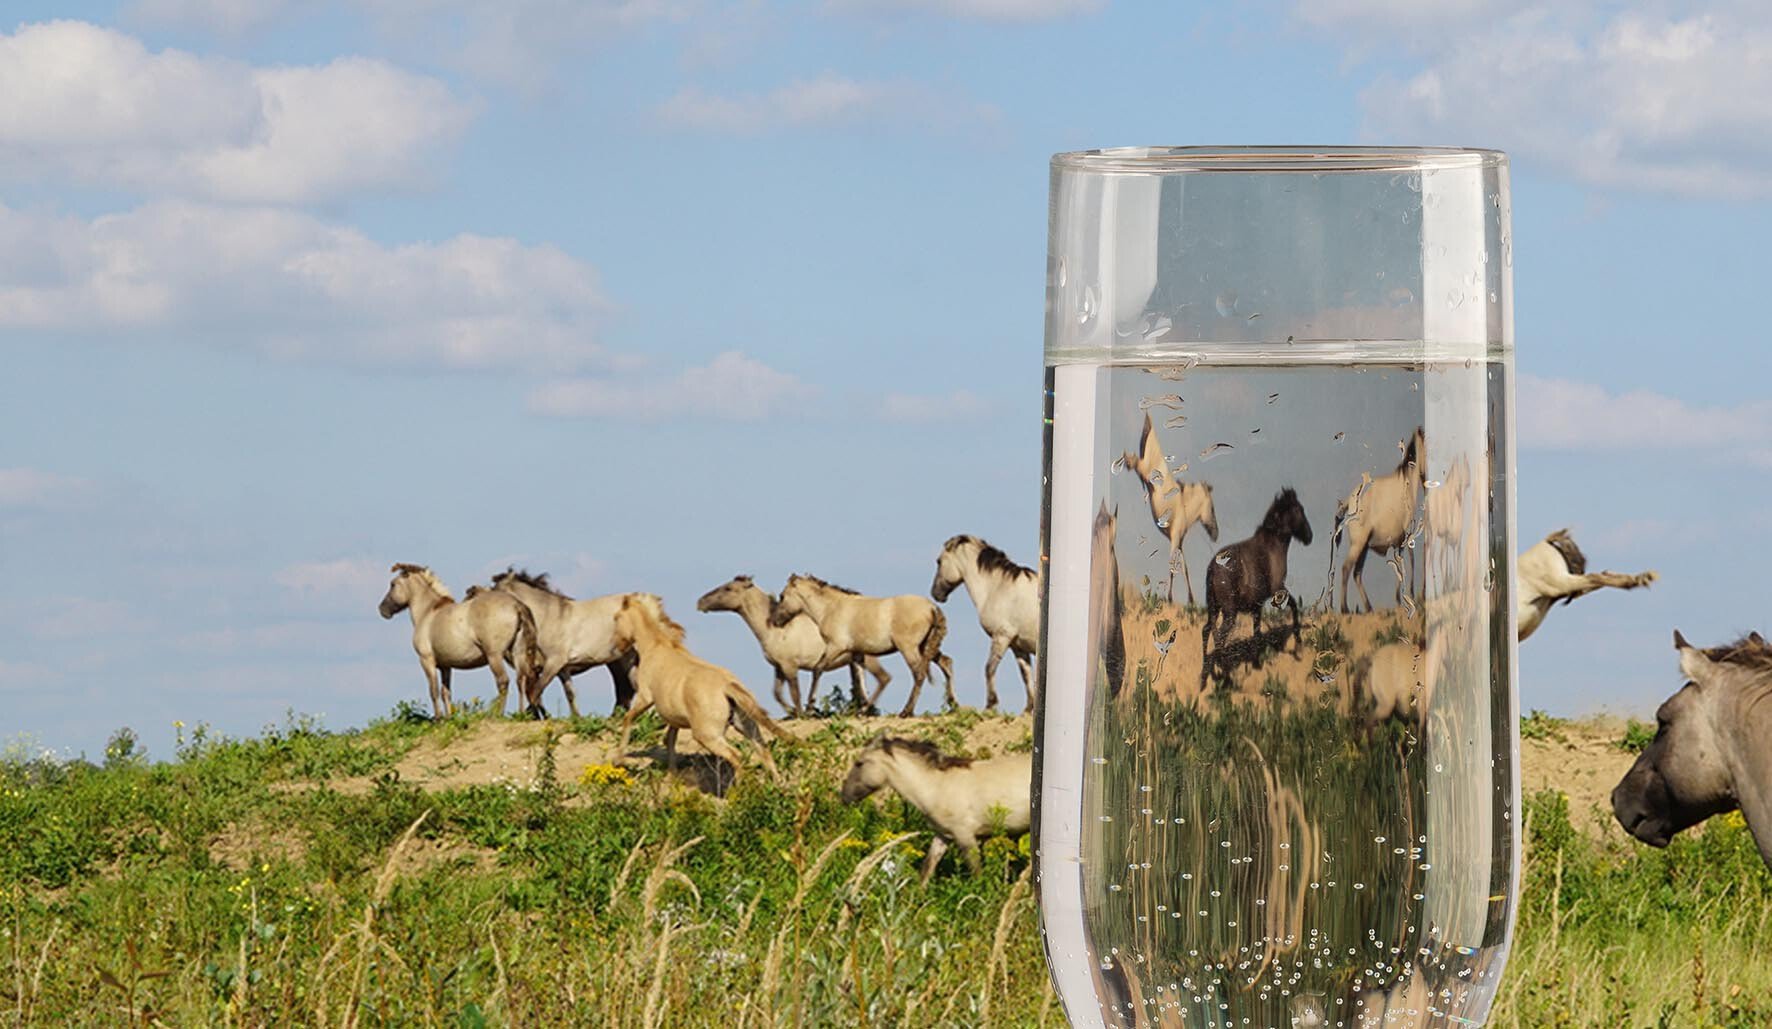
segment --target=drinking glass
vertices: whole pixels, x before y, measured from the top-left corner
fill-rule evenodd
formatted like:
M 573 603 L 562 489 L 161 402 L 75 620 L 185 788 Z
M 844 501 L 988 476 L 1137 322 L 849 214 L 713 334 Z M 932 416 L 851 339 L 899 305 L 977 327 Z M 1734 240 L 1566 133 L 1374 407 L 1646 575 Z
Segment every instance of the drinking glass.
M 1061 153 L 1052 160 L 1047 296 L 1042 636 L 1039 649 L 1035 828 L 1042 927 L 1053 981 L 1074 1026 L 1465 1026 L 1485 1021 L 1507 953 L 1517 898 L 1519 820 L 1515 669 L 1511 262 L 1508 166 L 1501 152 L 1443 148 L 1180 148 Z

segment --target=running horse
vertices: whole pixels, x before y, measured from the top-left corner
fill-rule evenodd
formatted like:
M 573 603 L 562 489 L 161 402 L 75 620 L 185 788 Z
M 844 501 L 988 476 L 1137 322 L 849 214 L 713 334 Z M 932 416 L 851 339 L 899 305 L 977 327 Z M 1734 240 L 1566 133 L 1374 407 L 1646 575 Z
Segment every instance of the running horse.
M 1251 647 L 1261 636 L 1261 609 L 1269 603 L 1290 607 L 1294 643 L 1301 637 L 1300 601 L 1285 590 L 1288 549 L 1294 538 L 1307 547 L 1312 541 L 1312 529 L 1294 489 L 1286 486 L 1276 495 L 1253 536 L 1218 550 L 1208 568 L 1206 591 L 1206 616 L 1201 629 L 1201 689 L 1205 688 L 1215 664 L 1227 675 L 1223 652 L 1238 614 L 1251 613 L 1254 625 Z M 1208 641 L 1217 625 L 1215 644 L 1208 650 Z

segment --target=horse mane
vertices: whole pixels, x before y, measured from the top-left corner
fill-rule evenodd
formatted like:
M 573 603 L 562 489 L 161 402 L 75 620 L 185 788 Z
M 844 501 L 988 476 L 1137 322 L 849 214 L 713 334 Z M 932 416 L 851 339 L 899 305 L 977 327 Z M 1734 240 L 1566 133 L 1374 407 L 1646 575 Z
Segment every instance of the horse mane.
M 1552 533 L 1545 540 L 1560 553 L 1570 573 L 1577 575 L 1586 574 L 1587 559 L 1569 533 L 1569 529 L 1565 528 Z
M 1422 438 L 1421 430 L 1419 429 L 1411 434 L 1404 449 L 1402 458 L 1396 468 L 1396 472 L 1405 472 L 1410 465 L 1419 462 L 1419 455 L 1417 451 L 1417 440 Z
M 861 595 L 858 591 L 842 586 L 828 582 L 814 575 L 799 573 L 795 577 L 819 587 L 840 593 L 855 596 Z
M 427 566 L 408 563 L 396 563 L 391 566 L 391 571 L 405 575 L 413 575 L 417 577 L 428 586 L 438 595 L 440 603 L 454 603 L 454 598 L 450 591 L 435 575 Z
M 1289 485 L 1280 490 L 1264 516 L 1259 528 L 1272 533 L 1281 531 L 1282 527 L 1279 521 L 1280 512 L 1289 504 L 1294 506 L 1298 505 L 1297 495 L 1295 489 Z
M 632 604 L 636 609 L 644 612 L 672 642 L 680 646 L 685 642 L 685 628 L 669 616 L 664 609 L 661 598 L 655 594 L 645 593 L 630 593 L 624 598 L 623 607 L 627 606 L 637 598 L 641 602 Z
M 946 770 L 970 767 L 973 763 L 973 759 L 947 755 L 935 745 L 927 741 L 888 736 L 882 737 L 879 743 L 880 748 L 890 755 L 902 750 L 922 761 L 925 765 L 935 770 Z
M 557 596 L 565 596 L 550 584 L 548 573 L 540 573 L 532 574 L 526 569 L 520 569 L 510 566 L 505 572 L 497 574 L 492 578 L 495 584 L 501 583 L 508 580 L 518 582 Z
M 488 588 L 477 585 L 470 585 L 464 592 L 463 600 L 470 600 L 484 593 L 491 592 Z
M 1702 650 L 1706 657 L 1715 662 L 1734 664 L 1758 672 L 1772 673 L 1772 647 L 1757 633 L 1750 633 L 1731 643 L 1718 647 Z
M 981 540 L 981 545 L 977 560 L 981 569 L 997 572 L 1011 578 L 1034 577 L 1036 574 L 1033 569 L 1020 565 L 1009 558 L 1005 552 Z

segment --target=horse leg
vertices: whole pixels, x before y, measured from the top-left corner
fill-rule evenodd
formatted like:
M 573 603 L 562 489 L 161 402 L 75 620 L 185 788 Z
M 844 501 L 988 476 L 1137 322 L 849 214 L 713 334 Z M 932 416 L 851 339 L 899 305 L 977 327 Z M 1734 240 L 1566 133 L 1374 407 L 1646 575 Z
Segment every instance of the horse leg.
M 629 707 L 623 719 L 621 736 L 617 752 L 618 758 L 626 758 L 632 724 L 639 715 L 652 706 L 652 701 L 649 695 L 637 699 L 636 703 Z
M 666 754 L 666 772 L 674 772 L 677 766 L 677 757 L 676 746 L 680 728 L 676 726 L 669 726 L 666 731 L 664 739 Z
M 779 707 L 786 711 L 786 717 L 794 717 L 794 710 L 789 706 L 786 694 L 787 676 L 780 665 L 773 665 L 774 674 L 773 693 Z
M 1018 648 L 1011 648 L 1022 677 L 1027 698 L 1024 714 L 1032 711 L 1037 701 L 1036 688 L 1032 681 L 1031 670 L 1031 661 L 1028 653 Z
M 901 641 L 899 648 L 911 672 L 913 683 L 907 701 L 899 716 L 907 718 L 914 716 L 917 700 L 928 673 L 928 663 L 920 659 L 918 648 L 919 641 Z
M 932 876 L 942 856 L 948 848 L 949 844 L 945 837 L 938 835 L 934 835 L 922 866 L 920 881 L 922 885 L 926 885 Z
M 723 760 L 730 765 L 732 772 L 731 784 L 735 784 L 740 772 L 741 756 L 724 738 L 724 721 L 711 732 L 698 725 L 691 725 L 691 732 L 694 739 L 717 758 Z M 716 769 L 716 786 L 719 786 L 719 776 Z
M 1187 603 L 1190 607 L 1195 605 L 1195 595 L 1191 586 L 1191 575 L 1186 562 L 1185 553 L 1182 553 L 1181 566 L 1187 597 Z M 1172 562 L 1171 577 L 1171 583 L 1173 578 L 1173 564 Z
M 874 678 L 876 684 L 873 694 L 875 698 L 882 694 L 893 677 L 881 661 L 877 657 L 870 655 L 862 657 L 862 663 L 868 674 Z
M 445 667 L 440 667 L 438 671 L 440 683 L 440 690 L 445 716 L 450 718 L 454 714 L 451 685 L 452 669 Z
M 561 672 L 558 677 L 569 704 L 569 709 L 573 718 L 577 719 L 582 717 L 576 703 L 576 697 L 571 675 Z M 545 710 L 542 715 L 545 717 Z
M 985 711 L 994 711 L 999 703 L 994 683 L 995 673 L 1008 647 L 1009 639 L 993 636 L 985 670 L 987 693 Z
M 1201 643 L 1200 647 L 1201 659 L 1200 690 L 1204 691 L 1207 686 L 1213 663 L 1213 655 L 1209 647 L 1209 643 L 1216 611 L 1209 607 L 1201 627 Z
M 851 699 L 852 709 L 857 713 L 865 714 L 873 709 L 877 693 L 871 697 L 866 695 L 863 686 L 860 665 L 852 659 L 849 665 L 851 679 Z
M 807 717 L 809 705 L 817 704 L 817 689 L 822 673 L 816 666 L 808 671 L 810 676 L 807 692 L 804 696 L 800 693 L 797 672 L 792 684 L 796 717 Z
M 1349 615 L 1349 575 L 1354 558 L 1354 551 L 1350 548 L 1349 553 L 1342 563 L 1340 571 L 1341 598 L 1340 613 Z
M 1233 610 L 1222 612 L 1216 627 L 1214 646 L 1214 665 L 1220 681 L 1229 681 L 1234 671 L 1234 654 L 1228 665 L 1224 653 L 1237 619 L 1237 612 Z
M 1363 567 L 1368 551 L 1362 539 L 1353 566 L 1353 581 L 1359 592 L 1368 613 L 1374 612 L 1375 608 L 1364 586 L 1363 579 Z M 1344 587 L 1344 599 L 1346 594 Z
M 541 701 L 548 683 L 559 677 L 564 684 L 569 678 L 562 673 L 563 661 L 550 657 L 545 660 L 535 679 L 527 685 L 519 683 L 524 695 L 524 712 L 532 716 L 541 708 Z M 500 713 L 502 716 L 503 708 L 501 703 Z
M 636 689 L 632 681 L 632 673 L 637 661 L 632 653 L 628 653 L 607 664 L 614 690 L 614 709 L 629 709 L 634 702 Z
M 959 840 L 955 841 L 961 850 L 971 876 L 977 877 L 982 871 L 980 848 L 976 840 Z
M 510 680 L 501 657 L 495 653 L 488 653 L 488 667 L 494 679 L 496 691 L 496 706 L 499 716 L 503 715 L 509 691 Z
M 947 705 L 949 709 L 956 709 L 958 705 L 954 690 L 954 680 L 952 660 L 944 653 L 937 651 L 935 658 L 935 664 L 943 672 Z

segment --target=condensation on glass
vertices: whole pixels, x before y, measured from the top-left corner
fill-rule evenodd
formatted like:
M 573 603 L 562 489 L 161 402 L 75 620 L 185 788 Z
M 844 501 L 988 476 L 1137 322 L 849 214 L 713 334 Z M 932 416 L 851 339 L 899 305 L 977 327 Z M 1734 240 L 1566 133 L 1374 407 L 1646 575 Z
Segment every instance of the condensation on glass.
M 1176 148 L 1092 151 L 1053 158 L 1046 307 L 1046 421 L 1035 826 L 1042 925 L 1053 978 L 1072 1024 L 1118 1026 L 1424 1026 L 1481 1024 L 1494 996 L 1513 924 L 1518 866 L 1517 726 L 1514 676 L 1511 241 L 1506 157 L 1492 150 Z

